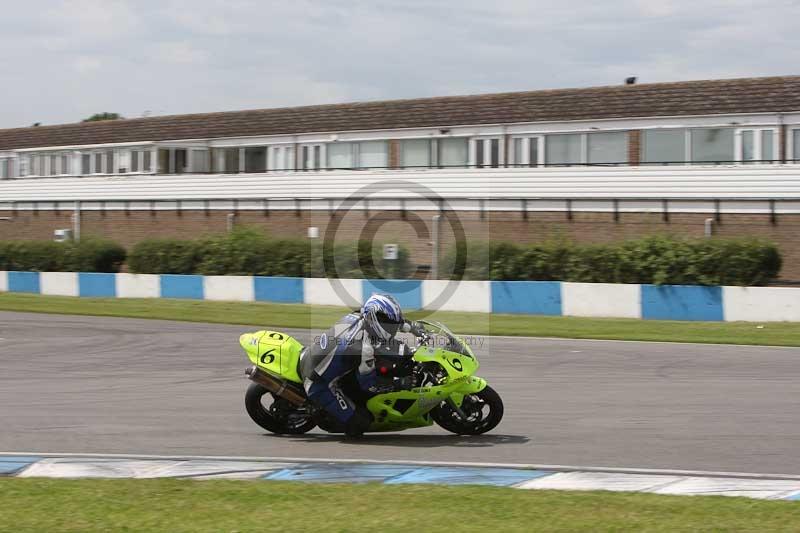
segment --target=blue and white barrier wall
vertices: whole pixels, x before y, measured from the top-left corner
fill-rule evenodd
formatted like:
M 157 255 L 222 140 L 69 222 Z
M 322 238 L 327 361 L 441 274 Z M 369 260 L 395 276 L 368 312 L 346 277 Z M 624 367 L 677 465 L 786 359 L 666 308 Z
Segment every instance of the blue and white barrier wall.
M 465 281 L 454 283 L 438 280 L 370 280 L 348 279 L 337 280 L 281 277 L 126 274 L 56 272 L 0 272 L 0 291 L 84 297 L 155 298 L 176 298 L 239 301 L 255 301 L 343 306 L 362 301 L 373 292 L 391 293 L 408 309 L 435 309 L 447 311 L 564 316 L 638 318 L 645 319 L 710 321 L 800 321 L 800 288 L 630 285 L 524 281 Z

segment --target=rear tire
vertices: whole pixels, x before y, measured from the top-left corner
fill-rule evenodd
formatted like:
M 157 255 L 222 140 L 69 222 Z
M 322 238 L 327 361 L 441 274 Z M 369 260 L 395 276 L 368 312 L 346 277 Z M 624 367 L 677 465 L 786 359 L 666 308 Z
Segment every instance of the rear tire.
M 495 428 L 500 422 L 503 416 L 504 408 L 502 400 L 497 392 L 487 385 L 482 391 L 465 396 L 461 406 L 462 411 L 467 417 L 466 421 L 462 420 L 452 407 L 445 402 L 431 412 L 432 418 L 439 426 L 448 431 L 461 435 L 477 435 L 485 433 Z
M 314 428 L 316 424 L 309 413 L 304 414 L 301 410 L 282 398 L 277 398 L 266 388 L 256 383 L 251 383 L 247 390 L 245 397 L 245 405 L 247 413 L 254 422 L 264 429 L 276 434 L 303 434 Z M 267 407 L 261 400 L 267 395 L 266 401 L 273 400 Z

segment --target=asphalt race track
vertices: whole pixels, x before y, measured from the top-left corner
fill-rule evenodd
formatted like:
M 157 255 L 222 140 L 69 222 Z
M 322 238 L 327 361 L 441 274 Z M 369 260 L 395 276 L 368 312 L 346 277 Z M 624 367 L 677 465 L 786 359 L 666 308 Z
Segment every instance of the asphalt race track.
M 458 437 L 436 427 L 402 433 L 369 435 L 356 442 L 317 432 L 297 437 L 271 436 L 251 422 L 242 407 L 248 361 L 238 345 L 238 334 L 258 328 L 176 322 L 0 312 L 0 451 L 251 456 L 490 462 L 706 470 L 800 475 L 800 349 L 676 344 L 508 338 L 487 338 L 478 352 L 482 366 L 479 374 L 502 394 L 507 415 L 494 433 L 479 437 Z M 308 331 L 289 331 L 305 343 L 311 338 Z

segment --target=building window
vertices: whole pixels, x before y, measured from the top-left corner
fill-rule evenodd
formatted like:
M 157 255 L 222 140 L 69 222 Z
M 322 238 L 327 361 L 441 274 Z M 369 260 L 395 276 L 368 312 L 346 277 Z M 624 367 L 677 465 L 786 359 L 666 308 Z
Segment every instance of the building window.
M 355 148 L 353 143 L 345 142 L 336 142 L 328 145 L 327 148 L 327 168 L 332 169 L 350 169 L 355 167 L 354 160 L 354 156 Z
M 121 174 L 127 173 L 131 167 L 131 163 L 133 156 L 131 151 L 119 151 L 118 154 L 117 172 Z
M 628 132 L 599 132 L 587 134 L 587 159 L 589 164 L 627 164 L 628 160 Z
M 546 163 L 550 165 L 569 165 L 580 164 L 584 162 L 583 149 L 584 135 L 580 134 L 561 134 L 557 135 L 546 135 L 545 150 Z
M 401 168 L 425 168 L 431 166 L 431 141 L 427 139 L 409 139 L 400 141 L 400 164 Z
M 103 154 L 100 152 L 96 152 L 94 155 L 94 161 L 93 174 L 103 174 Z
M 521 138 L 514 138 L 512 144 L 512 148 L 513 152 L 512 157 L 512 163 L 514 167 L 524 166 L 525 157 L 524 148 L 524 143 L 525 139 Z
M 740 130 L 740 151 L 739 149 L 740 160 L 745 164 L 751 164 L 759 162 L 771 163 L 777 159 L 776 144 L 774 141 L 775 133 L 773 129 L 752 129 L 748 130 Z
M 388 143 L 385 141 L 365 141 L 357 144 L 358 160 L 358 168 L 377 168 L 379 169 L 388 167 Z
M 496 138 L 489 138 L 487 139 L 474 139 L 474 145 L 475 155 L 474 164 L 476 168 L 491 167 L 497 168 L 500 164 L 500 139 Z
M 328 144 L 325 148 L 327 157 L 327 168 L 332 169 L 371 168 L 386 168 L 388 165 L 388 143 L 385 141 L 365 141 L 361 142 L 337 142 Z M 320 168 L 316 166 L 312 168 Z
M 6 179 L 10 178 L 10 159 L 0 159 L 0 179 Z
M 792 129 L 792 146 L 791 159 L 794 161 L 800 161 L 800 129 Z
M 132 173 L 138 173 L 149 172 L 151 168 L 152 152 L 150 149 L 134 149 L 129 151 L 122 151 L 118 152 L 118 159 L 119 173 L 125 173 L 126 171 Z M 167 148 L 165 158 L 166 169 L 169 163 L 169 151 Z
M 59 158 L 57 154 L 51 154 L 49 158 L 49 169 L 48 175 L 53 176 L 57 175 L 59 173 L 57 168 L 58 164 L 58 160 Z
M 776 161 L 778 157 L 776 153 L 776 144 L 774 141 L 775 134 L 773 130 L 763 130 L 760 132 L 761 142 L 761 153 L 759 154 L 762 160 L 770 162 Z
M 687 131 L 684 129 L 665 129 L 663 130 L 645 130 L 642 137 L 641 160 L 641 164 L 682 164 L 687 161 L 686 146 L 686 141 Z
M 91 174 L 91 154 L 87 153 L 83 153 L 81 156 L 81 175 L 87 175 Z
M 180 148 L 174 149 L 174 174 L 181 174 L 186 173 L 189 169 L 188 150 Z
M 245 149 L 245 172 L 252 173 L 258 173 L 265 172 L 267 167 L 267 151 L 266 147 L 249 147 Z
M 691 162 L 734 162 L 734 130 L 730 128 L 699 128 L 691 130 Z
M 142 152 L 135 150 L 130 152 L 130 171 L 133 173 L 138 173 L 140 166 L 140 159 Z
M 528 166 L 536 166 L 541 163 L 540 156 L 541 151 L 540 144 L 544 138 L 538 136 L 534 137 L 517 138 L 513 139 L 513 164 L 515 167 Z
M 294 146 L 290 145 L 278 145 L 269 147 L 268 162 L 268 170 L 285 171 L 294 170 Z
M 301 155 L 301 170 L 318 170 L 322 168 L 323 156 L 323 145 L 319 144 L 312 145 L 306 145 L 302 146 Z
M 29 164 L 29 170 L 28 175 L 33 176 L 40 176 L 39 156 L 35 154 L 31 154 L 28 156 Z
M 746 130 L 741 132 L 741 156 L 742 160 L 745 164 L 752 163 L 759 159 L 756 155 L 756 137 L 753 130 Z
M 455 167 L 465 167 L 468 163 L 468 140 L 465 138 L 443 138 L 437 140 L 437 164 L 440 168 Z
M 225 173 L 235 173 L 239 172 L 239 152 L 240 152 L 238 148 L 225 148 L 222 154 L 223 159 L 223 163 L 222 167 Z
M 191 164 L 190 171 L 194 173 L 205 173 L 209 172 L 209 151 L 205 149 L 191 149 Z M 265 166 L 266 150 L 262 148 L 263 152 L 262 162 L 265 163 L 260 170 L 255 170 L 252 172 L 263 172 Z
M 545 163 L 551 165 L 602 164 L 628 164 L 628 132 L 621 132 L 603 132 L 572 134 L 554 134 L 545 136 Z
M 157 154 L 157 173 L 161 174 L 165 174 L 169 172 L 170 160 L 170 150 L 166 149 L 160 148 Z
M 60 174 L 64 175 L 68 175 L 72 174 L 71 163 L 71 154 L 62 154 L 60 158 L 61 162 L 60 170 Z
M 646 130 L 643 135 L 642 158 L 642 164 L 676 164 L 699 163 L 731 163 L 736 161 L 735 132 L 734 128 L 694 128 L 692 129 Z M 761 138 L 755 134 L 751 137 L 743 133 L 740 154 L 740 158 L 745 160 L 760 154 L 755 148 L 761 144 Z M 767 135 L 767 144 L 773 141 Z M 750 152 L 749 157 L 744 157 L 746 152 Z

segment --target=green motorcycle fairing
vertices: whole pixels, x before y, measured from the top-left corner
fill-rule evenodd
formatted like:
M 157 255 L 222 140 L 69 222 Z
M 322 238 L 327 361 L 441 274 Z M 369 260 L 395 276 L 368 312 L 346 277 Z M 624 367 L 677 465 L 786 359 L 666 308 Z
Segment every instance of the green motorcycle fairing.
M 240 335 L 240 344 L 253 364 L 260 368 L 294 383 L 302 383 L 302 379 L 298 373 L 298 365 L 303 347 L 301 343 L 289 335 L 275 331 L 263 330 L 252 333 Z
M 429 412 L 448 399 L 460 407 L 465 396 L 479 392 L 487 386 L 487 381 L 474 375 L 479 365 L 471 349 L 465 344 L 460 344 L 462 352 L 450 351 L 440 347 L 419 346 L 412 358 L 420 363 L 436 363 L 446 371 L 446 377 L 437 385 L 423 386 L 412 389 L 376 395 L 368 400 L 366 406 L 376 419 L 367 431 L 375 432 L 400 430 L 433 425 Z M 263 330 L 239 336 L 240 344 L 253 364 L 270 373 L 295 383 L 303 383 L 297 369 L 303 345 L 288 334 L 275 331 Z M 426 325 L 435 327 L 452 340 L 461 341 L 441 324 L 426 322 Z
M 381 394 L 369 399 L 366 406 L 376 419 L 368 431 L 394 431 L 419 427 L 431 426 L 433 422 L 429 415 L 431 411 L 449 398 L 453 400 L 456 405 L 460 406 L 465 395 L 476 393 L 484 389 L 487 384 L 485 380 L 473 375 L 479 366 L 477 360 L 472 356 L 449 351 L 442 348 L 434 348 L 423 346 L 418 349 L 412 358 L 421 363 L 436 362 L 446 370 L 447 378 L 441 383 L 437 385 L 418 387 L 410 390 Z

